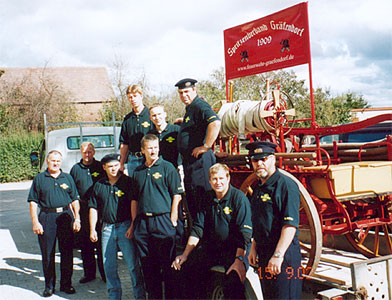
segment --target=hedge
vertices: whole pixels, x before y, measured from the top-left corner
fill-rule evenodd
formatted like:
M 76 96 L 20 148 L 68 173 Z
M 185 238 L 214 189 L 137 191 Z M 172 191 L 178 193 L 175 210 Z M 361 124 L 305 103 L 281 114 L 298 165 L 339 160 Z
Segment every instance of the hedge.
M 32 179 L 39 171 L 39 167 L 32 167 L 30 160 L 30 152 L 38 150 L 43 140 L 43 134 L 32 132 L 34 133 L 16 133 L 0 136 L 0 183 L 23 181 Z

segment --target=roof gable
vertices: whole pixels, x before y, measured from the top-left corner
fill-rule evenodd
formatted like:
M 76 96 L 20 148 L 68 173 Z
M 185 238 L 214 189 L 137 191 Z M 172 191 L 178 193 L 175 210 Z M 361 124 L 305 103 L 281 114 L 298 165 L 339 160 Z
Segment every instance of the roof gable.
M 30 77 L 31 80 L 38 83 L 42 78 L 46 78 L 60 86 L 63 90 L 72 94 L 71 98 L 74 102 L 79 103 L 100 102 L 108 100 L 115 96 L 109 78 L 107 71 L 105 67 L 57 67 L 35 68 L 25 68 L 13 67 L 7 68 L 0 67 L 0 69 L 5 71 L 2 75 L 0 81 L 10 84 L 21 82 L 25 78 Z

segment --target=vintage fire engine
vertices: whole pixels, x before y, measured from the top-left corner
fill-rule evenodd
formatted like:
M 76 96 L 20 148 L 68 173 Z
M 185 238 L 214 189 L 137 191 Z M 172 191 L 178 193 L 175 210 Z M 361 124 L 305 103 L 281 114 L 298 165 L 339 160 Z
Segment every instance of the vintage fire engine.
M 379 141 L 368 143 L 342 143 L 335 141 L 330 144 L 320 144 L 320 137 L 328 135 L 345 133 L 364 128 L 382 122 L 392 122 L 392 114 L 381 115 L 359 122 L 330 127 L 319 127 L 313 120 L 309 128 L 295 127 L 302 121 L 310 121 L 315 119 L 303 120 L 296 120 L 294 108 L 290 96 L 281 90 L 276 82 L 272 85 L 267 81 L 264 99 L 260 101 L 222 101 L 218 113 L 222 123 L 219 140 L 216 146 L 216 155 L 219 162 L 226 163 L 231 169 L 232 184 L 246 193 L 252 193 L 252 187 L 258 179 L 250 171 L 246 153 L 243 149 L 246 143 L 256 140 L 268 140 L 277 144 L 277 164 L 281 172 L 293 178 L 298 185 L 301 193 L 300 222 L 300 232 L 301 246 L 304 253 L 304 269 L 306 274 L 312 274 L 319 263 L 323 241 L 327 235 L 344 235 L 355 250 L 369 257 L 392 254 L 391 230 L 392 220 L 392 144 L 390 135 Z

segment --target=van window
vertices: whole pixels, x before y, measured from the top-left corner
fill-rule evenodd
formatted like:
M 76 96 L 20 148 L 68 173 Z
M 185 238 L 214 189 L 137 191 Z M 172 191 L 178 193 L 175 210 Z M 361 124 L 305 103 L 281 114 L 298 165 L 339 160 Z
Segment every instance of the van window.
M 91 135 L 87 136 L 83 136 L 83 142 L 91 142 L 94 146 L 96 148 L 107 148 L 114 147 L 114 142 L 113 135 Z M 67 146 L 69 150 L 76 150 L 80 149 L 80 136 L 72 136 L 67 138 Z

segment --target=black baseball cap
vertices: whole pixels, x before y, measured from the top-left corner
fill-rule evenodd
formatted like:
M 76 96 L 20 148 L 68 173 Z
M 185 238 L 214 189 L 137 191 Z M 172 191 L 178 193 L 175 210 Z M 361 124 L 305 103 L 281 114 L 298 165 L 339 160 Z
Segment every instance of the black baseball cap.
M 257 142 L 248 143 L 250 144 L 246 145 L 246 149 L 250 151 L 249 152 L 248 154 L 250 158 L 263 158 L 270 155 L 275 153 L 275 148 L 276 150 L 277 145 L 273 143 L 264 141 L 255 141 Z

